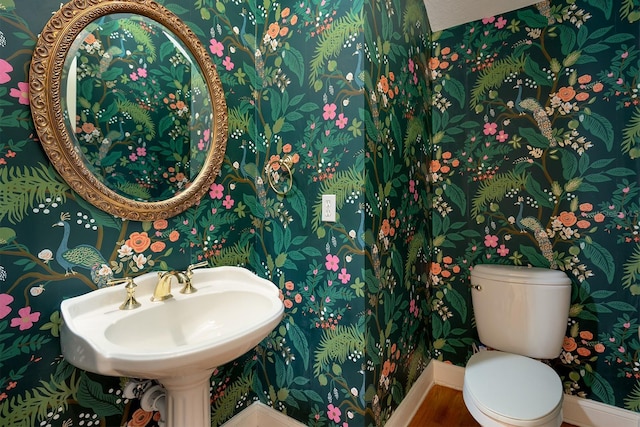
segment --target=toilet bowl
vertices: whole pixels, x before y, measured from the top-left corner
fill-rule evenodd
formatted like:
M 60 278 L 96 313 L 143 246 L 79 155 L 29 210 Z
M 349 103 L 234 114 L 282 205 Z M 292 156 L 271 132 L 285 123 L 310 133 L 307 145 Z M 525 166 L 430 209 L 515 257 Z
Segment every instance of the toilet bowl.
M 481 351 L 470 357 L 465 370 L 463 392 L 464 402 L 472 416 L 484 427 L 560 427 L 562 423 L 562 410 L 563 394 L 561 380 L 555 371 L 545 364 L 532 358 L 495 350 L 497 351 Z

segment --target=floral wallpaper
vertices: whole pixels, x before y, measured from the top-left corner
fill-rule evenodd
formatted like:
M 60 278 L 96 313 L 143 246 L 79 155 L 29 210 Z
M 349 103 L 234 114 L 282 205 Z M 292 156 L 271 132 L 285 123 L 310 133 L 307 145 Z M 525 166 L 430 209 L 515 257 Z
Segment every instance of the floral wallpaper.
M 638 25 L 640 6 L 636 1 L 556 0 L 431 34 L 421 0 L 260 2 L 236 0 L 166 0 L 161 3 L 180 16 L 203 41 L 220 73 L 229 109 L 229 142 L 221 176 L 197 206 L 174 218 L 153 222 L 122 221 L 90 207 L 61 181 L 42 152 L 29 113 L 27 66 L 39 31 L 59 3 L 0 0 L 0 426 L 157 426 L 160 414 L 147 412 L 121 394 L 125 379 L 104 377 L 76 369 L 61 358 L 59 301 L 101 287 L 105 276 L 123 277 L 208 260 L 211 265 L 243 265 L 279 285 L 286 311 L 282 324 L 251 353 L 217 370 L 211 380 L 212 425 L 218 425 L 258 400 L 310 426 L 383 426 L 431 358 L 463 366 L 478 346 L 468 286 L 469 267 L 478 263 L 528 264 L 564 270 L 572 280 L 572 305 L 562 352 L 551 364 L 561 376 L 565 392 L 640 412 L 638 297 L 640 293 L 638 97 Z M 292 191 L 283 196 L 270 189 L 265 175 L 268 163 L 292 155 L 294 175 Z M 336 194 L 337 222 L 321 222 L 321 195 Z M 130 68 L 139 80 L 147 77 Z
M 640 412 L 640 343 L 638 339 L 638 310 L 640 306 L 640 200 L 639 89 L 638 46 L 640 5 L 637 1 L 607 2 L 592 0 L 551 0 L 528 8 L 432 34 L 430 68 L 433 87 L 432 106 L 432 158 L 430 171 L 433 182 L 432 240 L 433 244 L 431 319 L 434 358 L 463 365 L 477 346 L 468 288 L 469 267 L 477 263 L 531 265 L 564 270 L 572 280 L 572 303 L 561 355 L 550 363 L 561 376 L 565 393 Z
M 105 377 L 76 369 L 62 359 L 59 341 L 60 301 L 104 286 L 107 277 L 135 276 L 152 270 L 181 269 L 196 261 L 208 260 L 211 265 L 242 265 L 279 285 L 286 310 L 282 323 L 253 351 L 216 371 L 211 380 L 212 425 L 219 425 L 257 400 L 310 426 L 347 426 L 383 425 L 427 364 L 431 347 L 427 282 L 430 251 L 428 114 L 430 109 L 428 88 L 429 32 L 421 0 L 374 2 L 344 0 L 320 1 L 167 0 L 160 2 L 183 19 L 207 47 L 222 79 L 229 112 L 229 141 L 221 175 L 198 204 L 175 218 L 150 222 L 122 221 L 89 206 L 60 179 L 42 151 L 29 112 L 27 68 L 39 32 L 60 2 L 0 0 L 0 315 L 0 426 L 157 426 L 161 415 L 142 410 L 137 400 L 122 396 L 126 379 Z M 123 119 L 107 132 L 114 141 L 129 131 L 143 140 L 130 151 L 119 151 L 115 165 L 130 170 L 160 149 L 139 127 L 150 129 L 145 120 L 163 130 L 165 144 L 179 142 L 181 134 L 152 119 L 163 109 L 179 107 L 178 93 L 166 88 L 168 102 L 161 101 L 144 89 L 163 68 L 179 74 L 182 61 L 151 61 L 148 56 L 116 62 L 122 73 L 103 71 L 102 84 L 136 92 L 135 101 L 127 101 L 133 125 Z M 112 55 L 128 51 L 122 45 L 138 46 L 142 27 L 117 28 L 118 44 L 94 35 L 80 41 L 94 58 L 79 69 L 84 86 L 91 74 Z M 290 154 L 293 161 L 293 186 L 285 196 L 275 193 L 267 183 L 268 165 Z M 92 139 L 101 116 L 92 107 L 75 118 L 79 137 Z M 320 221 L 322 194 L 336 194 L 337 222 Z M 91 87 L 80 86 L 86 100 L 94 96 Z M 104 154 L 97 147 L 90 156 L 93 162 Z M 142 184 L 133 197 L 147 197 Z

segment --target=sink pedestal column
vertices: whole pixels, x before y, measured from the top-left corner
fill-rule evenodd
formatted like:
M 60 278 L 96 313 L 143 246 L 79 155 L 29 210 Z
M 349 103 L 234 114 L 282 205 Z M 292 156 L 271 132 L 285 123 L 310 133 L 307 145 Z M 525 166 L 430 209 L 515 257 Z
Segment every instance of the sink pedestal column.
M 166 427 L 209 427 L 211 423 L 210 380 L 213 370 L 180 377 L 172 377 L 158 380 L 166 390 L 166 403 L 167 409 L 166 420 Z

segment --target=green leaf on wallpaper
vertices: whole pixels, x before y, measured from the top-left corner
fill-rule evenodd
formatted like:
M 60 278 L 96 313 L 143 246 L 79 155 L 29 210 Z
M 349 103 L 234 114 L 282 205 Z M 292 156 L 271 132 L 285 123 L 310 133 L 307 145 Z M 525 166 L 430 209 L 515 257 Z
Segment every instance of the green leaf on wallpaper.
M 95 220 L 96 225 L 108 228 L 112 228 L 116 230 L 120 230 L 123 224 L 122 221 L 116 218 L 112 215 L 98 209 L 87 202 L 81 198 L 76 198 L 75 202 L 83 209 L 88 212 L 91 218 Z
M 523 137 L 531 146 L 539 148 L 549 148 L 549 140 L 543 136 L 537 128 L 529 127 L 520 127 L 518 131 L 519 135 Z
M 451 306 L 460 316 L 461 321 L 465 323 L 467 316 L 467 307 L 468 305 L 463 296 L 457 291 L 453 288 L 448 288 L 445 295 Z
M 265 208 L 259 203 L 256 197 L 248 194 L 243 194 L 243 200 L 245 204 L 249 207 L 251 214 L 257 218 L 264 218 L 265 214 Z
M 621 145 L 621 149 L 623 153 L 628 153 L 634 147 L 638 145 L 638 141 L 640 138 L 640 109 L 636 108 L 633 112 L 632 117 L 628 119 L 622 132 L 623 139 Z
M 526 9 L 518 11 L 517 15 L 520 20 L 524 21 L 523 23 L 528 26 L 532 28 L 546 28 L 549 24 L 547 18 L 531 9 Z
M 550 201 L 548 195 L 543 190 L 540 185 L 540 182 L 535 179 L 530 175 L 527 176 L 525 187 L 527 191 L 531 194 L 539 205 L 550 208 L 554 207 L 553 203 Z
M 448 79 L 443 81 L 443 89 L 452 97 L 457 100 L 460 106 L 463 107 L 466 101 L 466 90 L 463 84 L 459 80 L 453 79 Z
M 584 376 L 585 384 L 591 388 L 591 392 L 596 396 L 604 403 L 611 405 L 615 405 L 615 395 L 612 387 L 598 372 L 594 372 L 591 370 L 584 370 Z
M 78 404 L 87 408 L 92 408 L 92 411 L 100 417 L 104 417 L 121 414 L 123 410 L 124 406 L 119 396 L 113 394 L 105 393 L 102 388 L 102 384 L 93 380 L 83 372 L 81 375 L 79 387 L 76 396 Z M 117 403 L 119 399 L 122 403 Z
M 304 78 L 305 64 L 303 55 L 296 49 L 290 47 L 282 53 L 283 57 L 284 64 L 297 76 L 301 86 L 304 82 Z
M 117 79 L 124 74 L 124 69 L 119 67 L 112 67 L 107 70 L 107 71 L 103 72 L 101 76 L 103 80 L 115 80 Z
M 22 221 L 24 215 L 38 203 L 43 203 L 48 198 L 54 199 L 59 198 L 64 202 L 67 196 L 68 185 L 60 180 L 55 172 L 50 168 L 40 163 L 37 167 L 5 167 L 0 169 L 0 200 L 4 201 L 0 205 L 0 220 L 6 217 L 12 224 Z
M 449 183 L 445 185 L 447 186 L 443 186 L 445 195 L 448 197 L 451 202 L 457 206 L 462 212 L 466 212 L 466 204 L 467 200 L 466 195 L 462 189 L 458 186 L 452 183 Z
M 635 293 L 640 282 L 639 277 L 640 279 L 640 246 L 636 246 L 636 247 L 631 255 L 623 265 L 623 271 L 622 284 L 624 288 L 631 288 L 632 295 L 639 295 Z
M 549 79 L 547 73 L 541 70 L 538 64 L 527 56 L 525 61 L 524 68 L 525 73 L 527 77 L 533 79 L 538 85 L 543 86 L 551 86 L 553 81 Z
M 584 113 L 579 116 L 580 121 L 585 129 L 589 131 L 594 136 L 598 138 L 604 142 L 607 149 L 610 153 L 613 147 L 614 137 L 614 131 L 610 121 L 605 117 L 591 111 L 588 113 Z
M 365 339 L 364 332 L 356 325 L 339 325 L 334 329 L 327 329 L 323 330 L 322 336 L 316 348 L 314 358 L 314 377 L 325 371 L 335 362 L 344 363 L 352 352 L 357 351 L 362 352 L 365 348 Z M 375 349 L 373 353 L 378 354 Z
M 578 169 L 578 163 L 572 151 L 566 150 L 562 150 L 558 152 L 561 154 L 561 161 L 563 177 L 567 181 L 573 178 Z
M 582 251 L 586 257 L 592 261 L 594 265 L 600 268 L 605 274 L 609 283 L 612 283 L 615 272 L 615 264 L 614 259 L 610 252 L 603 246 L 593 241 L 589 243 L 584 242 L 581 246 Z
M 609 307 L 615 312 L 633 312 L 637 311 L 636 309 L 633 305 L 626 303 L 622 301 L 612 301 L 604 303 L 605 304 Z
M 165 7 L 172 12 L 177 15 L 182 15 L 186 14 L 190 12 L 190 10 L 178 4 L 172 3 L 167 3 L 169 4 L 164 4 L 164 8 Z
M 304 365 L 304 369 L 307 370 L 308 368 L 310 357 L 310 347 L 305 334 L 295 323 L 289 322 L 287 325 L 287 333 L 290 338 L 292 346 L 296 349 L 298 353 L 301 357 Z M 299 359 L 298 357 L 295 359 Z
M 364 13 L 361 12 L 357 14 L 349 12 L 347 14 L 334 20 L 330 28 L 319 36 L 309 64 L 310 73 L 309 78 L 312 85 L 321 76 L 324 66 L 329 59 L 339 56 L 343 51 L 342 46 L 349 41 L 353 34 L 357 34 L 362 31 L 362 28 L 368 28 L 364 24 Z
M 560 39 L 561 52 L 566 56 L 572 51 L 573 51 L 577 41 L 577 38 L 572 26 L 563 26 L 561 25 L 556 27 L 556 29 L 559 33 Z
M 617 168 L 612 168 L 607 170 L 606 173 L 612 176 L 619 177 L 629 176 L 630 177 L 636 176 L 637 174 L 634 170 L 627 168 L 619 167 L 615 167 Z
M 527 245 L 520 245 L 520 251 L 532 265 L 541 266 L 549 266 L 550 264 L 548 260 L 540 253 L 538 248 L 533 246 Z
M 5 427 L 31 427 L 37 425 L 37 421 L 44 419 L 52 408 L 61 408 L 65 413 L 68 408 L 69 402 L 73 394 L 73 383 L 70 387 L 64 382 L 57 382 L 50 378 L 50 382 L 40 381 L 41 386 L 26 391 L 24 395 L 15 395 L 0 402 L 0 426 Z

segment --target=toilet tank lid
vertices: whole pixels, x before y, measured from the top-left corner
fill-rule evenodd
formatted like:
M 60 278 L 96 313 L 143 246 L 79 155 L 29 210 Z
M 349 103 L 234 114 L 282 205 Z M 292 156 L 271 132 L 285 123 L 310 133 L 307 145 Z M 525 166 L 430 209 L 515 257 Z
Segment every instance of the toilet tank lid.
M 526 284 L 559 285 L 565 286 L 571 284 L 571 280 L 563 271 L 537 267 L 493 264 L 480 264 L 474 266 L 471 271 L 471 278 L 478 278 L 489 279 L 495 281 L 512 281 Z

